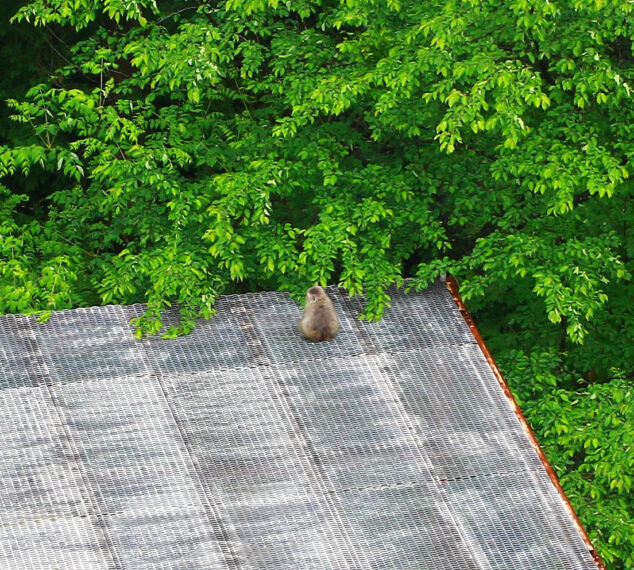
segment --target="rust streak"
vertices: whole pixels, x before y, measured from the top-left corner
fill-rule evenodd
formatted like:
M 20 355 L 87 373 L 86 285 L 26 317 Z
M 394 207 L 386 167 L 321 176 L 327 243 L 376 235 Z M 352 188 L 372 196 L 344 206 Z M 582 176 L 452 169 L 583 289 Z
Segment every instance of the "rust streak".
M 497 365 L 485 344 L 483 339 L 475 324 L 474 320 L 468 312 L 458 292 L 459 287 L 455 278 L 447 275 L 446 284 L 462 315 L 490 366 L 504 393 L 509 400 L 530 441 L 537 453 L 548 475 L 564 503 L 599 570 L 606 570 L 604 565 L 598 553 L 592 544 L 582 524 L 565 493 L 552 467 L 549 463 L 533 432 L 513 396 Z

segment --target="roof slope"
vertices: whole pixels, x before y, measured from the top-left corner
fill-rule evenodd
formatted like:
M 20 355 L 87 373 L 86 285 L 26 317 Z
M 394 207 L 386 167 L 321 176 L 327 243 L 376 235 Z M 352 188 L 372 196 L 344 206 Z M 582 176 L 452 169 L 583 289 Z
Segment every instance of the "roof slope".
M 583 570 L 597 567 L 448 290 L 438 283 L 423 293 L 405 296 L 394 292 L 391 308 L 378 324 L 355 319 L 362 302 L 330 289 L 342 326 L 334 341 L 316 344 L 301 340 L 296 325 L 302 311 L 283 293 L 267 293 L 222 297 L 218 303 L 218 317 L 200 323 L 190 336 L 171 340 L 132 341 L 129 319 L 142 313 L 142 306 L 112 306 L 57 312 L 46 325 L 24 316 L 0 317 L 0 567 L 6 569 L 347 570 L 459 570 Z

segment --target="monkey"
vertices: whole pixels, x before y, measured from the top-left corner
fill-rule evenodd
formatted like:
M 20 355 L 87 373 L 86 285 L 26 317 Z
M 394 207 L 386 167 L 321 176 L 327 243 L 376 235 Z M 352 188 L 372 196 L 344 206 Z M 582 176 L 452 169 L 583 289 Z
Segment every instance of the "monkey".
M 308 339 L 316 342 L 327 340 L 331 340 L 339 330 L 339 322 L 332 302 L 321 286 L 314 286 L 309 288 L 306 294 L 306 302 L 303 316 L 300 322 L 300 330 L 303 336 Z

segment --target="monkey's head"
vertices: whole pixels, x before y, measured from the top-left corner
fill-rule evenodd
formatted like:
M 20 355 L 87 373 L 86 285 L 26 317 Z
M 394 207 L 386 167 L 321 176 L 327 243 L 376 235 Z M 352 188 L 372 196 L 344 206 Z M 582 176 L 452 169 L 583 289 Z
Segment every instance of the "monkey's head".
M 309 288 L 306 294 L 306 302 L 307 304 L 316 302 L 321 297 L 325 296 L 325 293 L 321 286 L 314 286 Z

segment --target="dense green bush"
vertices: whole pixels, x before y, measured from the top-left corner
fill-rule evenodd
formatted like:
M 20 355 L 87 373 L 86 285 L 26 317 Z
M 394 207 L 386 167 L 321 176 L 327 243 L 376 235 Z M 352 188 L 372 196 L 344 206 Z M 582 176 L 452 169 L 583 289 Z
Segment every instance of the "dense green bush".
M 532 1 L 232 0 L 217 2 L 91 0 L 37 0 L 16 6 L 12 25 L 3 5 L 0 26 L 11 70 L 0 82 L 0 96 L 9 102 L 0 112 L 0 312 L 33 312 L 100 303 L 147 301 L 148 313 L 139 323 L 139 334 L 158 331 L 162 309 L 178 301 L 184 318 L 176 334 L 190 330 L 196 316 L 209 316 L 220 292 L 286 288 L 299 300 L 308 284 L 335 282 L 367 297 L 366 318 L 379 318 L 388 301 L 386 286 L 410 275 L 419 289 L 442 273 L 450 272 L 460 279 L 463 293 L 556 466 L 567 474 L 561 477 L 611 568 L 631 568 L 632 507 L 623 501 L 630 488 L 620 472 L 632 466 L 632 446 L 611 459 L 614 470 L 598 472 L 593 443 L 578 452 L 581 439 L 566 439 L 549 422 L 564 416 L 571 432 L 602 443 L 621 433 L 617 427 L 586 417 L 596 404 L 608 416 L 627 420 L 616 399 L 632 386 L 632 204 L 628 165 L 634 155 L 633 55 L 634 5 L 614 0 Z M 605 507 L 594 516 L 588 499 Z M 564 397 L 584 404 L 569 409 Z
M 501 363 L 514 393 L 579 517 L 608 568 L 634 568 L 634 504 L 632 500 L 634 469 L 634 386 L 614 370 L 608 382 L 589 383 L 587 379 L 575 378 L 573 370 L 566 370 L 560 357 L 554 351 L 525 353 L 519 350 L 505 352 Z M 578 388 L 559 388 L 563 378 Z

